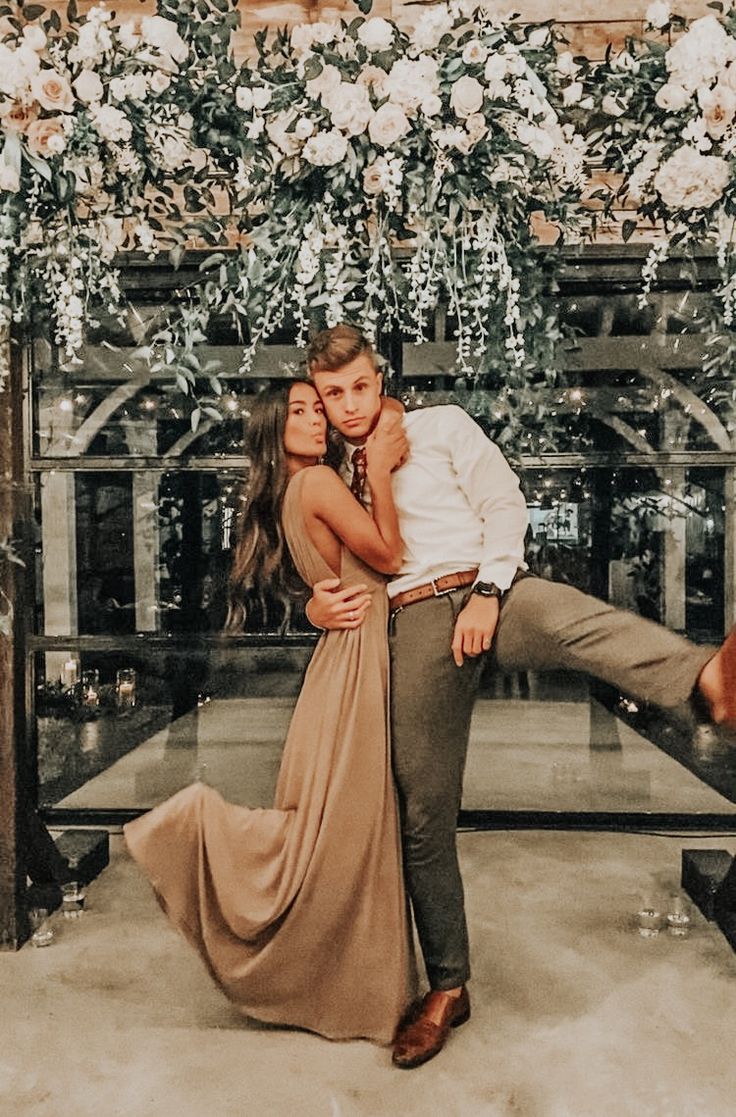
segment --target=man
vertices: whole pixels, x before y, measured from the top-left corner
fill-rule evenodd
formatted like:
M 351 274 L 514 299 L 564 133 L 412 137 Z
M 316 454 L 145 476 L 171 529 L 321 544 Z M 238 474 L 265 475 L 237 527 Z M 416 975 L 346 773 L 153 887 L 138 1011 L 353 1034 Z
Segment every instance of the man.
M 517 478 L 497 448 L 459 407 L 439 406 L 406 414 L 403 421 L 409 444 L 409 459 L 394 475 L 393 490 L 406 550 L 402 567 L 388 587 L 391 612 L 390 632 L 392 757 L 401 811 L 405 877 L 431 991 L 409 1012 L 397 1031 L 392 1061 L 410 1069 L 439 1053 L 452 1027 L 465 1022 L 471 1013 L 466 983 L 470 975 L 468 941 L 456 844 L 456 828 L 471 718 L 483 653 L 491 649 L 501 670 L 569 668 L 588 672 L 641 699 L 673 707 L 696 697 L 704 704 L 714 721 L 736 725 L 736 629 L 719 651 L 698 647 L 660 625 L 612 607 L 569 586 L 530 576 L 523 558 L 527 511 Z M 365 474 L 364 443 L 381 413 L 382 378 L 370 345 L 355 327 L 339 326 L 317 335 L 308 353 L 309 370 L 331 423 L 346 441 L 341 474 L 359 497 Z M 365 596 L 331 582 L 317 585 L 307 610 L 312 622 L 322 628 L 357 627 L 369 605 Z

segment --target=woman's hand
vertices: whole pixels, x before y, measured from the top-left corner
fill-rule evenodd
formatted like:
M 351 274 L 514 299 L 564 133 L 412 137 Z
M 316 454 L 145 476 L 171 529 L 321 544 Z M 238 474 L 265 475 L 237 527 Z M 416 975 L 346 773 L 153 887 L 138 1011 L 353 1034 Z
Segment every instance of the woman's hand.
M 346 589 L 340 589 L 340 579 L 327 579 L 316 583 L 313 587 L 312 596 L 306 604 L 306 613 L 310 622 L 316 627 L 328 630 L 337 629 L 353 629 L 361 626 L 372 601 L 371 596 L 365 592 L 367 588 L 365 584 L 357 584 Z

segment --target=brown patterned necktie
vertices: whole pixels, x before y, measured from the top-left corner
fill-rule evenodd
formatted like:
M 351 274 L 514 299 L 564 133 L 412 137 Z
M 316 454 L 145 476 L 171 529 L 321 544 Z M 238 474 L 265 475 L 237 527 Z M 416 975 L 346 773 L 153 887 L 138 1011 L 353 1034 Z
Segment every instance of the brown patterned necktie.
M 366 464 L 366 451 L 364 447 L 359 447 L 353 452 L 351 460 L 353 469 L 353 474 L 350 487 L 351 491 L 358 501 L 363 502 L 367 471 Z

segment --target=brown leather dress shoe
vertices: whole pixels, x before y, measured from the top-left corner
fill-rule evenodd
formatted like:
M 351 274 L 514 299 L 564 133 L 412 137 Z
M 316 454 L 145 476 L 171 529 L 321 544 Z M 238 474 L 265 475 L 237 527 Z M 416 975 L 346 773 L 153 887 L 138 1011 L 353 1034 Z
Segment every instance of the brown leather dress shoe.
M 459 996 L 455 997 L 443 991 L 431 991 L 425 995 L 417 1010 L 399 1028 L 395 1039 L 392 1060 L 395 1066 L 405 1069 L 410 1069 L 421 1065 L 439 1053 L 444 1045 L 451 1029 L 464 1023 L 470 1018 L 470 1002 L 467 990 L 464 986 Z

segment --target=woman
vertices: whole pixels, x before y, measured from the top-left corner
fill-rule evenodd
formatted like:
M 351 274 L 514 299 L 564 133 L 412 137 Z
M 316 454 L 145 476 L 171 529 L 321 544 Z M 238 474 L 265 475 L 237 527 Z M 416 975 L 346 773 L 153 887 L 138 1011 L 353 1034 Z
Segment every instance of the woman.
M 368 515 L 331 468 L 318 464 L 326 449 L 326 421 L 319 397 L 310 382 L 296 381 L 259 398 L 250 418 L 251 493 L 234 567 L 234 598 L 242 600 L 242 590 L 275 575 L 274 558 L 282 559 L 285 538 L 297 569 L 306 583 L 337 576 L 345 587 L 365 583 L 372 602 L 362 626 L 323 634 L 307 670 L 285 744 L 273 810 L 251 809 L 229 804 L 213 789 L 196 783 L 124 828 L 128 848 L 149 877 L 164 909 L 200 953 L 215 980 L 243 1012 L 265 1021 L 303 1027 L 335 1039 L 363 1037 L 388 1044 L 414 987 L 387 730 L 387 600 L 381 575 L 397 570 L 403 549 L 391 492 L 391 474 L 404 450 L 403 433 L 384 424 L 371 436 L 368 469 L 373 515 Z

